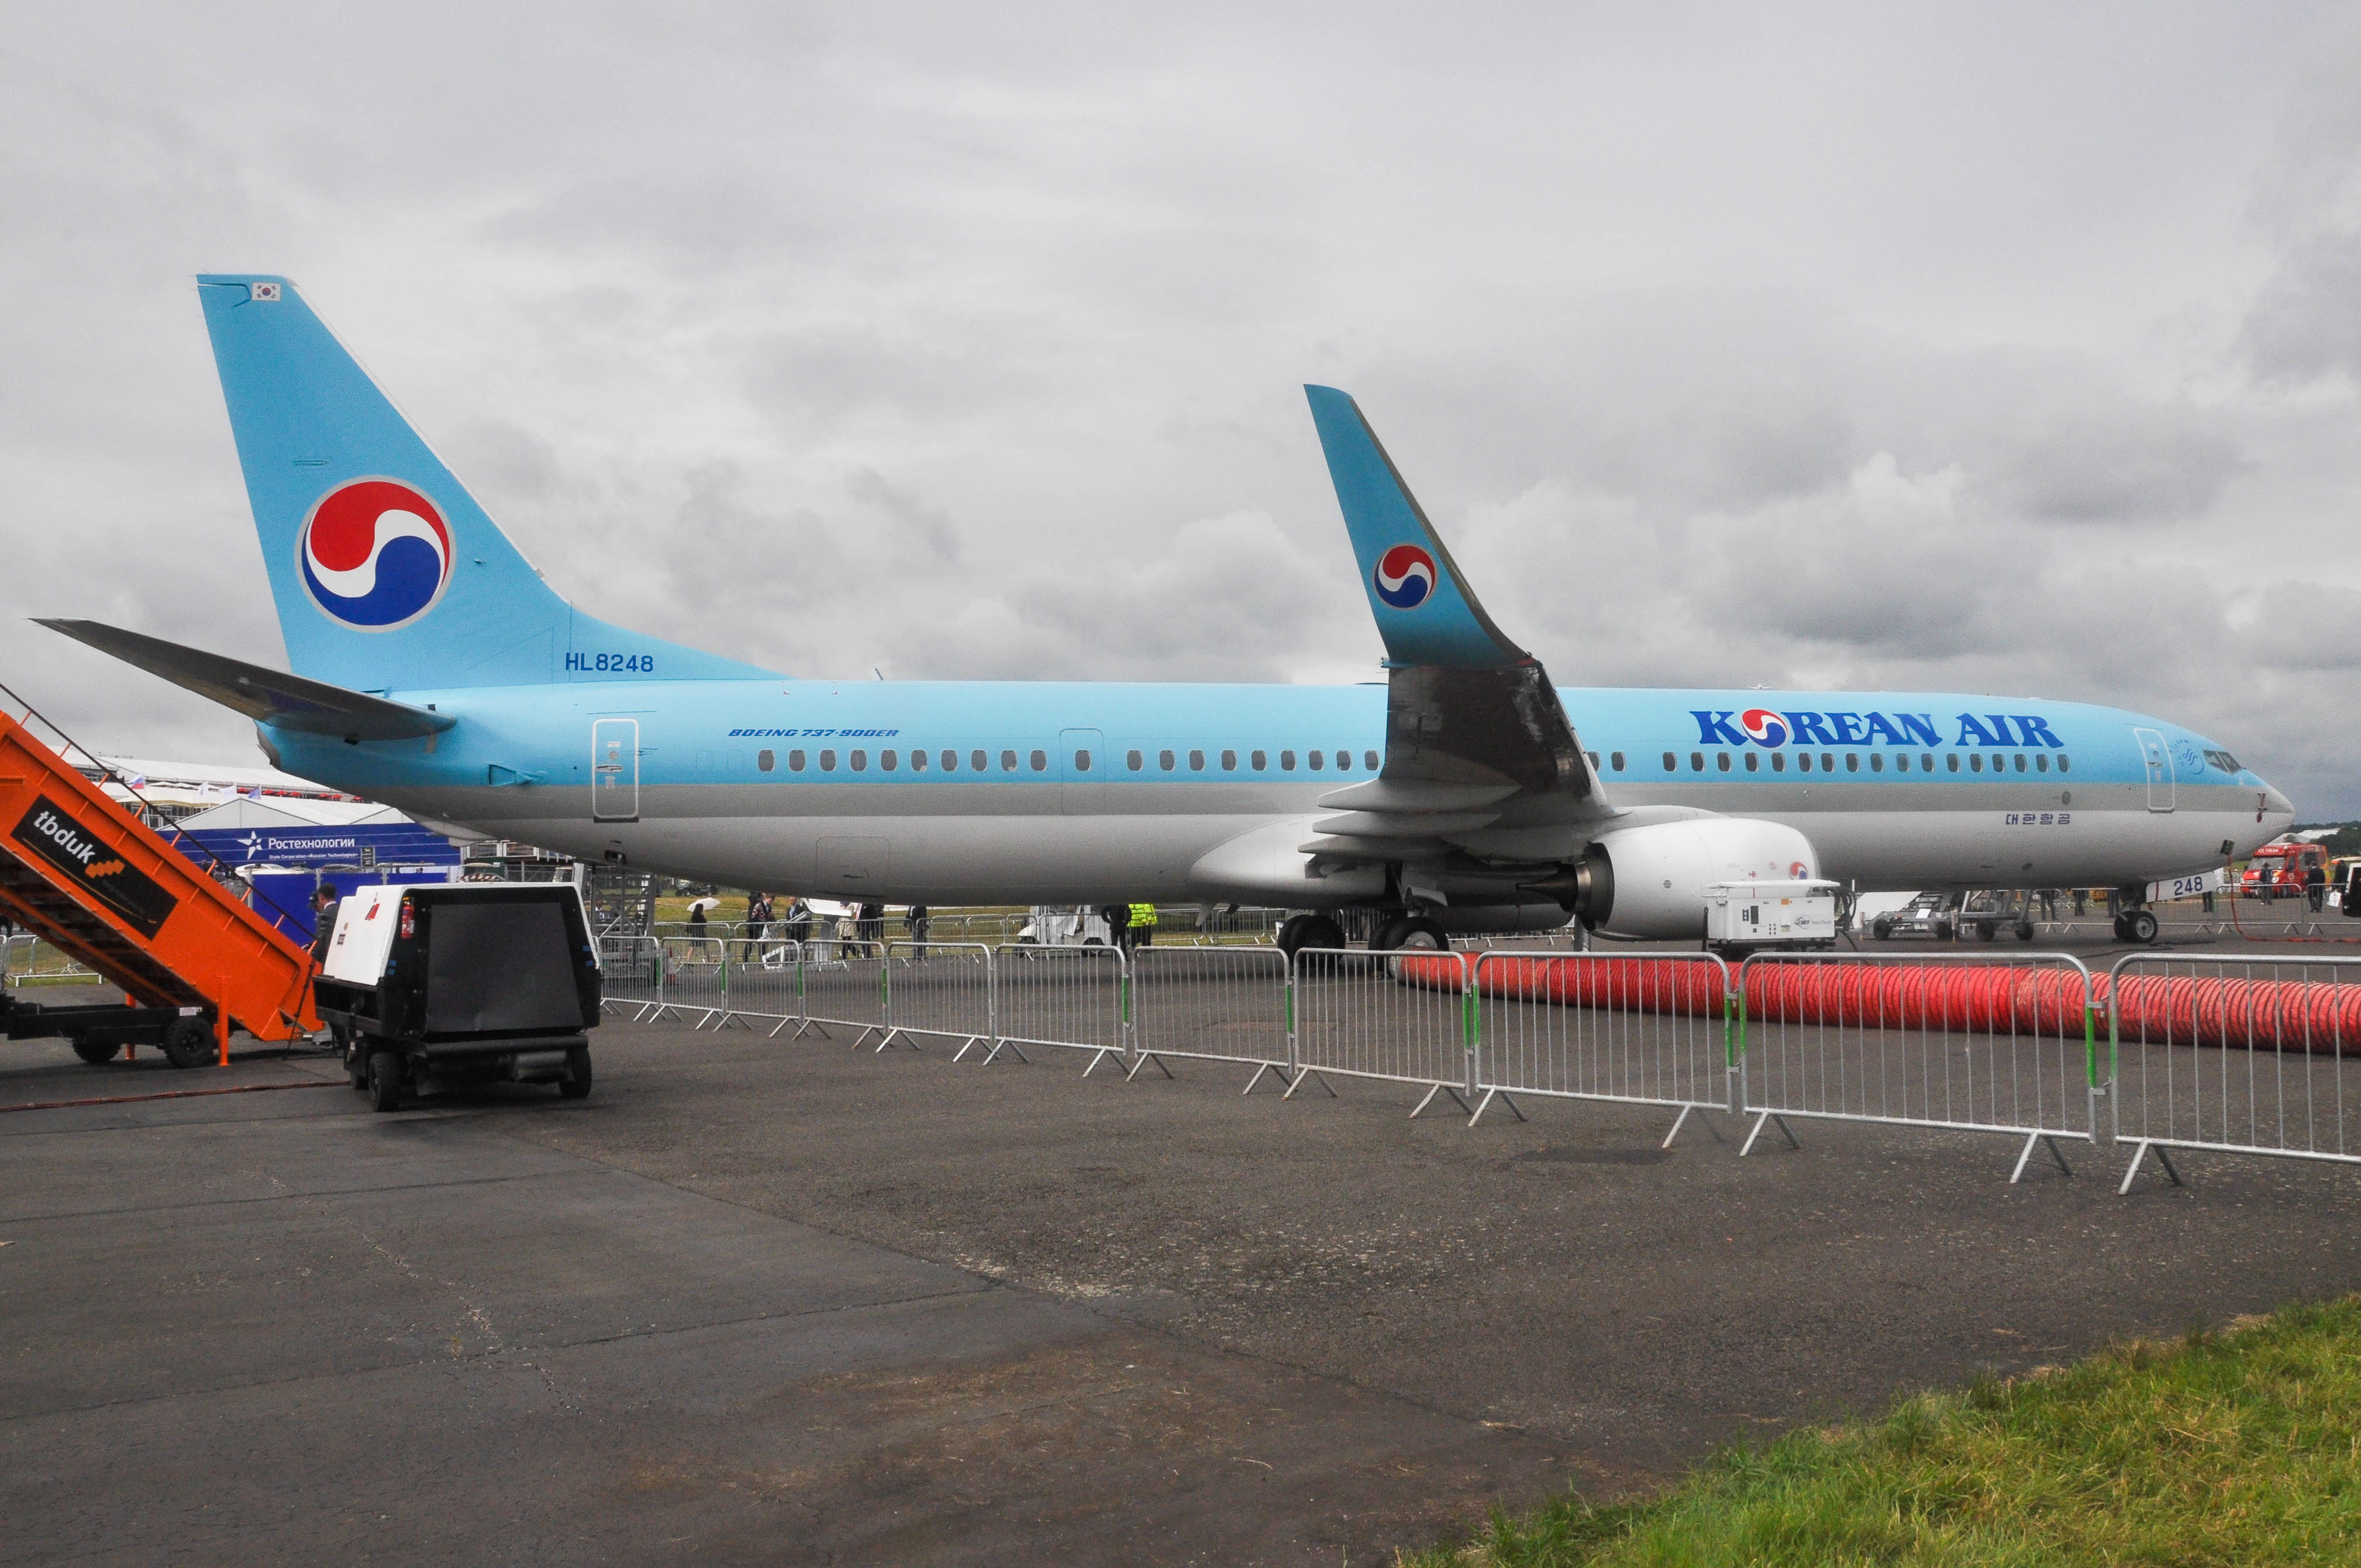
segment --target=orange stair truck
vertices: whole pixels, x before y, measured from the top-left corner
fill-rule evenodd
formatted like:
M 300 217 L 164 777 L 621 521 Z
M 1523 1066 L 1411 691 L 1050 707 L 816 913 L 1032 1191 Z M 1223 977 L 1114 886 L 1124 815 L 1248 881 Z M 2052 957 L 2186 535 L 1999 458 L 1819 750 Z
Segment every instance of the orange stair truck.
M 84 1060 L 98 1064 L 137 1044 L 159 1045 L 174 1067 L 194 1067 L 211 1058 L 227 1066 L 229 1036 L 236 1027 L 262 1041 L 282 1041 L 320 1029 L 312 997 L 313 959 L 250 907 L 12 718 L 0 713 L 0 916 L 38 935 L 125 993 L 122 1003 L 45 1006 L 0 990 L 0 1015 L 9 1039 L 65 1037 Z

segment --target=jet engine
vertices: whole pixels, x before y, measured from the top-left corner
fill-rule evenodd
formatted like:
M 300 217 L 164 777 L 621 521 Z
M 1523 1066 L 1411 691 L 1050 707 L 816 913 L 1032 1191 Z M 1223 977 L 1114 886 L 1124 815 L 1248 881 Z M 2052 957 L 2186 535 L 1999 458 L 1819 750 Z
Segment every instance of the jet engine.
M 1589 927 L 1620 936 L 1669 938 L 1695 938 L 1703 934 L 1708 884 L 1748 880 L 1780 881 L 1817 877 L 1817 854 L 1806 837 L 1790 826 L 1755 819 L 1707 817 L 1622 829 L 1604 834 L 1587 847 L 1582 860 L 1562 868 L 1560 873 L 1528 888 L 1554 895 Z

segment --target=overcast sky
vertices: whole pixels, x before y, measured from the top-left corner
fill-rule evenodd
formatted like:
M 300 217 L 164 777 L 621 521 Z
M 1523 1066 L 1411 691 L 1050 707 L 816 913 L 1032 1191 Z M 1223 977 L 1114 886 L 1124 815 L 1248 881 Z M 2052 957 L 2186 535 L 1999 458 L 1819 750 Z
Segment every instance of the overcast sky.
M 1369 679 L 1378 652 L 1299 385 L 1322 380 L 1354 391 L 1498 620 L 1565 683 L 1955 688 L 2111 702 L 2193 724 L 2290 790 L 2306 817 L 2360 816 L 2361 615 L 2361 12 L 2353 5 L 1278 7 L 275 5 L 26 7 L 0 38 L 0 461 L 13 568 L 0 576 L 0 676 L 99 749 L 251 763 L 250 727 L 24 620 L 84 615 L 270 663 L 284 663 L 191 276 L 216 269 L 290 274 L 561 592 L 606 619 L 798 674 L 866 676 Z

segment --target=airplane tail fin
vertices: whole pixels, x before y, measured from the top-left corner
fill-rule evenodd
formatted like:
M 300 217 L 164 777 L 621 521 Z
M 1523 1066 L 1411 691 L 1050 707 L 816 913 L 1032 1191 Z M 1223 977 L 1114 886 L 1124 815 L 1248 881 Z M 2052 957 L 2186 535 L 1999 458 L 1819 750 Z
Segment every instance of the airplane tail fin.
M 765 675 L 768 671 L 618 629 L 577 611 L 546 585 L 286 279 L 266 275 L 201 275 L 200 293 L 291 665 L 298 674 L 357 691 Z
M 1531 656 L 1510 641 L 1487 614 L 1352 397 L 1335 389 L 1310 384 L 1305 390 L 1380 635 L 1392 663 L 1483 669 L 1526 663 Z

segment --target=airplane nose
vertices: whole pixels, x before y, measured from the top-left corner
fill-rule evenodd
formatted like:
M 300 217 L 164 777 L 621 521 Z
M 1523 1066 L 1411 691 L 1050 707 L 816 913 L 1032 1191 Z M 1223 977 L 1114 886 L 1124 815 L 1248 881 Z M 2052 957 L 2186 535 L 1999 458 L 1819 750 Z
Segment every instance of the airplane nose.
M 2295 815 L 2291 801 L 2275 787 L 2266 784 L 2262 792 L 2261 816 L 2264 820 L 2283 816 L 2290 824 Z

